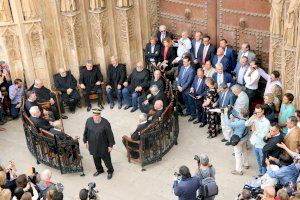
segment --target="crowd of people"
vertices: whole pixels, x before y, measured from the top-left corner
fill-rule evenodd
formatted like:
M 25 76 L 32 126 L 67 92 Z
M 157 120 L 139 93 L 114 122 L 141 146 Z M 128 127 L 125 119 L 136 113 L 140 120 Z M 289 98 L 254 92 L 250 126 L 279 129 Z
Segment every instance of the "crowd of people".
M 214 139 L 221 131 L 223 136 L 222 141 L 227 147 L 233 147 L 235 166 L 232 175 L 242 176 L 250 166 L 248 151 L 251 147 L 256 160 L 258 171 L 254 181 L 249 182 L 238 198 L 247 199 L 246 194 L 251 197 L 254 188 L 266 189 L 264 196 L 273 196 L 282 200 L 279 196 L 285 193 L 295 199 L 300 198 L 297 188 L 300 165 L 300 111 L 294 107 L 294 95 L 290 93 L 282 94 L 282 85 L 280 79 L 280 72 L 274 71 L 269 74 L 262 68 L 255 54 L 251 49 L 249 43 L 243 43 L 240 50 L 236 53 L 228 44 L 226 39 L 221 39 L 218 47 L 211 44 L 210 36 L 197 31 L 191 40 L 187 31 L 183 31 L 180 38 L 176 39 L 173 33 L 166 30 L 166 26 L 160 25 L 157 36 L 151 37 L 145 49 L 145 62 L 139 61 L 131 73 L 127 76 L 125 65 L 119 63 L 117 56 L 111 56 L 111 63 L 107 69 L 106 83 L 100 68 L 95 66 L 91 60 L 87 61 L 86 65 L 80 70 L 79 83 L 70 72 L 61 67 L 54 79 L 55 86 L 58 91 L 58 99 L 38 78 L 27 91 L 24 108 L 35 126 L 46 130 L 63 139 L 68 139 L 62 128 L 59 112 L 64 113 L 66 104 L 72 113 L 82 105 L 80 95 L 84 97 L 88 112 L 93 108 L 90 99 L 90 94 L 97 94 L 99 110 L 104 109 L 102 104 L 105 91 L 110 108 L 114 109 L 116 97 L 118 108 L 134 112 L 140 109 L 139 124 L 136 130 L 131 136 L 131 140 L 139 140 L 141 131 L 153 120 L 158 120 L 170 101 L 165 94 L 166 80 L 172 81 L 179 113 L 184 117 L 188 117 L 188 123 L 199 124 L 199 129 L 208 126 L 207 139 Z M 185 165 L 180 168 L 173 186 L 174 192 L 181 200 L 188 199 L 196 199 L 197 195 L 203 199 L 213 199 L 216 194 L 209 196 L 205 196 L 201 188 L 213 186 L 215 171 L 214 167 L 210 164 L 206 155 L 196 156 L 199 170 L 193 178 Z M 9 74 L 9 68 L 4 62 L 0 62 L 1 68 L 1 91 L 6 91 L 10 107 L 1 110 L 0 115 L 1 124 L 5 123 L 7 117 L 17 118 L 19 114 L 24 90 L 24 85 L 21 79 L 15 79 L 12 84 Z M 22 185 L 24 195 L 29 190 L 33 200 L 36 192 L 40 192 L 39 182 Z M 102 173 L 101 156 L 94 156 L 95 165 L 97 169 L 96 176 Z M 108 179 L 112 178 L 113 169 L 109 157 L 106 161 L 102 158 L 109 169 Z M 18 183 L 18 177 L 13 176 L 2 183 L 1 186 L 14 181 Z M 16 188 L 10 189 L 12 196 L 16 195 Z M 111 144 L 106 144 L 106 148 L 111 148 L 114 143 L 113 137 Z M 259 86 L 265 85 L 263 92 Z M 87 135 L 84 139 L 85 145 L 88 139 Z M 63 119 L 67 119 L 66 115 L 61 115 Z M 53 194 L 62 193 L 56 190 Z M 6 174 L 5 167 L 1 171 Z M 132 157 L 139 156 L 132 153 Z M 2 190 L 1 195 L 6 191 Z

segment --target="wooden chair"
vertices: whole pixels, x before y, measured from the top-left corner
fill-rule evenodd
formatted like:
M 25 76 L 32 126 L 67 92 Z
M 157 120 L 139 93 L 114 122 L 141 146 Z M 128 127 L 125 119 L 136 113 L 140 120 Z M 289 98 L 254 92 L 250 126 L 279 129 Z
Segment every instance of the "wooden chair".
M 106 85 L 104 82 L 102 85 L 101 83 L 102 95 L 102 104 L 105 105 L 106 103 Z M 91 95 L 90 93 L 89 98 L 90 100 L 94 100 L 98 99 L 98 96 L 97 91 L 91 91 Z M 79 69 L 80 75 L 82 72 L 82 70 L 87 66 L 80 66 Z M 93 68 L 96 68 L 100 70 L 100 64 L 95 64 L 97 65 L 93 65 Z M 83 88 L 82 90 L 79 86 L 80 96 L 83 97 Z M 86 107 L 86 103 L 84 100 L 83 106 Z

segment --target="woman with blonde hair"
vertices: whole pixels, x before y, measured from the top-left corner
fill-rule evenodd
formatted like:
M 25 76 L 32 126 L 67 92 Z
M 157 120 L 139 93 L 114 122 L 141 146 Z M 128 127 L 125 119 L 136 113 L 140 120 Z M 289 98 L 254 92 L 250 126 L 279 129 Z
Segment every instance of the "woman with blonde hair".
M 0 186 L 0 200 L 10 200 L 11 198 L 11 191 L 8 189 L 2 189 Z

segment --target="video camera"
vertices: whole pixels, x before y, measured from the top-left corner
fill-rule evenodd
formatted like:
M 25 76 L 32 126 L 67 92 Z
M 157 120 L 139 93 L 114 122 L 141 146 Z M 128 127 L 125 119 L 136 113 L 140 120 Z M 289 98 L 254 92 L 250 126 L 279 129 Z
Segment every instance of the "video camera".
M 96 196 L 97 191 L 95 190 L 96 184 L 95 182 L 92 182 L 88 183 L 88 196 L 90 200 L 98 199 L 97 198 L 97 194 Z

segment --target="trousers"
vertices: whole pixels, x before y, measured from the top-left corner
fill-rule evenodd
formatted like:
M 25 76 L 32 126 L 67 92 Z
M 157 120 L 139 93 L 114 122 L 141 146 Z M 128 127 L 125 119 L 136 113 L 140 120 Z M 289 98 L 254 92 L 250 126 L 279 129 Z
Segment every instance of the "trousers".
M 104 171 L 102 165 L 102 161 L 103 159 L 104 163 L 108 170 L 106 171 L 109 173 L 113 173 L 114 171 L 114 169 L 112 165 L 110 153 L 105 154 L 107 155 L 101 157 L 99 156 L 93 156 L 94 163 L 96 168 L 97 172 L 102 172 Z
M 235 146 L 234 147 L 235 158 L 236 168 L 235 166 L 236 171 L 241 172 L 243 170 L 243 166 L 249 166 L 248 162 L 249 158 L 248 159 L 247 145 L 246 145 L 248 140 L 246 139 L 241 141 Z

